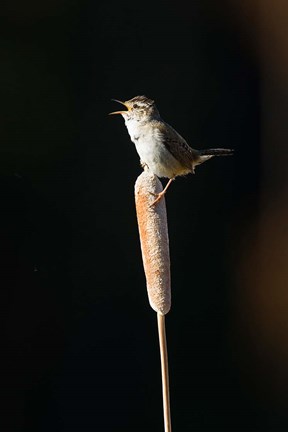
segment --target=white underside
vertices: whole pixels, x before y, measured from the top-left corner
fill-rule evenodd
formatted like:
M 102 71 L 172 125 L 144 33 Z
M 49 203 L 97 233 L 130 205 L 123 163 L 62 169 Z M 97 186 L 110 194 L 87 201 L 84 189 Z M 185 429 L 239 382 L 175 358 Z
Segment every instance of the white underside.
M 192 170 L 186 169 L 178 162 L 166 148 L 162 141 L 162 137 L 157 128 L 152 128 L 146 125 L 142 126 L 136 121 L 131 120 L 125 123 L 131 139 L 135 146 L 141 160 L 149 169 L 152 172 L 159 177 L 173 178 L 177 175 L 183 175 L 188 173 Z

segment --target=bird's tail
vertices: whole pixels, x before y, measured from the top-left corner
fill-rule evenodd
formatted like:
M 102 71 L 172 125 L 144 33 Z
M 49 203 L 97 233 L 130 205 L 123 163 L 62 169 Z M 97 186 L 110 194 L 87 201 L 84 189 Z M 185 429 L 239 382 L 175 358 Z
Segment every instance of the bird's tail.
M 198 150 L 198 159 L 195 165 L 197 164 L 197 165 L 202 163 L 206 161 L 215 156 L 229 156 L 233 155 L 234 150 L 233 149 L 217 148 L 215 149 L 210 149 Z
M 233 155 L 234 150 L 233 149 L 217 148 L 215 149 L 209 149 L 199 150 L 199 155 L 202 156 L 229 156 Z

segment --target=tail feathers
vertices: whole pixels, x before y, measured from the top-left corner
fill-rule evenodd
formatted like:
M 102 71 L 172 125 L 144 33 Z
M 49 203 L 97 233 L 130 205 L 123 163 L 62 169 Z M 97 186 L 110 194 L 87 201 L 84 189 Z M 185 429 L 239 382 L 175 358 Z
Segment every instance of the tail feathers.
M 194 166 L 201 164 L 206 161 L 214 157 L 215 156 L 229 156 L 233 155 L 234 150 L 232 149 L 216 148 L 218 149 L 210 149 L 198 150 L 198 154 L 199 156 Z
M 215 149 L 209 149 L 199 150 L 199 153 L 200 157 L 205 156 L 211 156 L 209 157 L 218 156 L 229 156 L 233 155 L 234 150 L 232 149 L 217 148 Z

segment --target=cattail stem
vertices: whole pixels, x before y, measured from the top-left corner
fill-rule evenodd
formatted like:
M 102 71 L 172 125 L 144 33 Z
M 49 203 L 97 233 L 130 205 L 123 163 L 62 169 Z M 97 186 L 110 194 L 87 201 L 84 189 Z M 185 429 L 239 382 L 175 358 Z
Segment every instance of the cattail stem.
M 165 316 L 158 313 L 157 314 L 158 330 L 160 350 L 161 365 L 162 385 L 163 406 L 164 422 L 164 428 L 165 432 L 171 432 L 172 430 L 171 422 L 170 405 L 169 382 L 168 361 L 167 344 L 166 339 L 165 320 Z

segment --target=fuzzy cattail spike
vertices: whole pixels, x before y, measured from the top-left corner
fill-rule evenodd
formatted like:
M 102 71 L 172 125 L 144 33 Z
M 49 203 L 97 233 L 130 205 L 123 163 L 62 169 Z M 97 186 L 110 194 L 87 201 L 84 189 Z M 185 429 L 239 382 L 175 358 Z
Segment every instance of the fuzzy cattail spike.
M 145 273 L 148 296 L 151 307 L 158 313 L 162 315 L 167 314 L 171 306 L 170 260 L 168 231 L 165 198 L 163 197 L 154 206 L 155 196 L 164 190 L 159 179 L 148 171 L 143 171 L 136 181 L 135 186 L 135 194 L 136 208 L 140 239 L 143 263 Z

